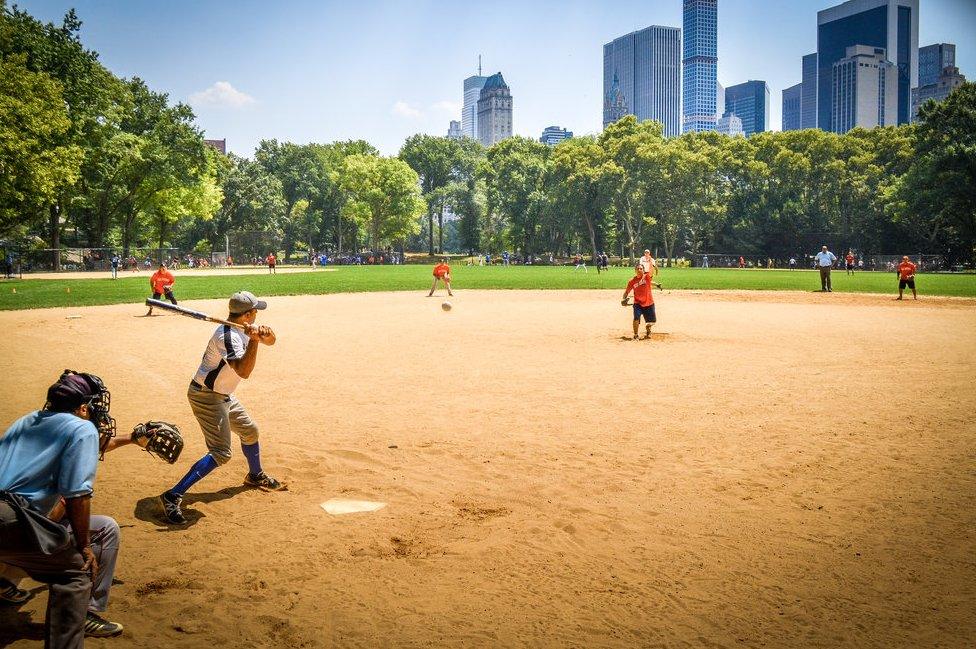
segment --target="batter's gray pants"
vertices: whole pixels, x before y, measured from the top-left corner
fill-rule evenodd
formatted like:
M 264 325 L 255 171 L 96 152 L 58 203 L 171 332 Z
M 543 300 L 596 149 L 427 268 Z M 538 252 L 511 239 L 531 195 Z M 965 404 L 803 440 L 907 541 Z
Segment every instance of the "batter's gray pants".
M 226 463 L 231 457 L 231 431 L 239 436 L 243 444 L 250 445 L 258 442 L 258 427 L 252 420 L 243 406 L 234 395 L 226 395 L 212 391 L 205 387 L 197 387 L 191 383 L 187 395 L 192 410 L 202 430 L 209 451 L 219 465 Z

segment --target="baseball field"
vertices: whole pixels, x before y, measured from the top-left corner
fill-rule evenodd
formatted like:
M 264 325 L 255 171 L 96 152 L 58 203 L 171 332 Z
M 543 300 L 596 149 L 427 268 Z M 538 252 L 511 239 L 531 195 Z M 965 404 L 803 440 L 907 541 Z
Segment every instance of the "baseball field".
M 172 467 L 131 446 L 112 452 L 100 466 L 92 511 L 113 516 L 123 528 L 120 558 L 107 617 L 126 625 L 122 638 L 88 642 L 93 647 L 364 647 L 486 646 L 777 647 L 966 647 L 976 635 L 976 388 L 976 299 L 923 295 L 920 301 L 894 302 L 893 275 L 878 276 L 885 295 L 855 292 L 839 272 L 833 294 L 810 293 L 817 281 L 811 272 L 769 272 L 768 282 L 806 282 L 790 291 L 670 290 L 655 292 L 658 321 L 652 341 L 629 341 L 630 312 L 618 303 L 629 271 L 570 276 L 594 290 L 481 290 L 457 280 L 452 312 L 441 311 L 441 298 L 426 298 L 428 267 L 412 291 L 396 291 L 374 270 L 317 274 L 350 290 L 267 290 L 306 275 L 180 277 L 175 291 L 190 307 L 224 316 L 227 300 L 215 297 L 245 287 L 261 295 L 324 293 L 273 297 L 258 321 L 275 329 L 279 342 L 259 352 L 256 370 L 236 393 L 259 425 L 267 472 L 290 483 L 287 492 L 266 493 L 242 487 L 246 466 L 240 452 L 186 495 L 186 528 L 167 527 L 158 521 L 155 499 L 207 450 L 184 395 L 213 326 L 167 313 L 149 318 L 127 291 L 145 291 L 147 274 L 125 280 L 30 280 L 0 284 L 4 394 L 0 414 L 4 426 L 43 403 L 43 393 L 64 367 L 99 374 L 112 392 L 112 411 L 123 435 L 139 420 L 166 419 L 181 427 L 188 447 Z M 46 596 L 40 584 L 23 581 L 37 596 L 20 609 L 0 608 L 0 646 L 34 647 L 41 636 Z M 335 497 L 386 503 L 379 511 L 331 516 L 320 505 Z M 9 310 L 25 294 L 37 303 L 56 308 Z M 943 294 L 972 296 L 973 277 Z M 123 303 L 89 307 L 107 292 Z M 738 271 L 740 278 L 763 277 L 763 271 Z M 473 279 L 498 269 L 471 269 Z

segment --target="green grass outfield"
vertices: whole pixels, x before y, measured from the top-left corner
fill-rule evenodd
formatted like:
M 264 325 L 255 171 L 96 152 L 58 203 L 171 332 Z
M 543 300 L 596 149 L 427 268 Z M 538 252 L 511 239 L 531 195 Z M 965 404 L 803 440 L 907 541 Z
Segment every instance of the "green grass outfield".
M 176 297 L 183 300 L 227 297 L 235 291 L 245 289 L 262 296 L 299 295 L 404 290 L 421 292 L 429 290 L 432 270 L 430 266 L 406 265 L 402 266 L 345 266 L 329 272 L 321 270 L 277 274 L 239 275 L 196 275 L 192 270 L 176 271 Z M 105 279 L 32 279 L 0 281 L 0 310 L 99 305 L 142 302 L 149 296 L 148 275 L 143 273 L 136 277 L 120 275 L 114 282 L 106 271 Z M 475 289 L 623 289 L 633 270 L 626 268 L 611 268 L 608 272 L 599 274 L 591 267 L 587 273 L 568 267 L 468 267 L 455 265 L 452 270 L 456 290 Z M 813 291 L 819 289 L 819 274 L 812 270 L 664 269 L 658 279 L 666 289 L 719 290 L 735 289 Z M 976 297 L 976 274 L 922 274 L 917 278 L 920 295 Z M 834 292 L 897 293 L 897 279 L 894 273 L 861 272 L 851 277 L 835 270 L 832 275 Z

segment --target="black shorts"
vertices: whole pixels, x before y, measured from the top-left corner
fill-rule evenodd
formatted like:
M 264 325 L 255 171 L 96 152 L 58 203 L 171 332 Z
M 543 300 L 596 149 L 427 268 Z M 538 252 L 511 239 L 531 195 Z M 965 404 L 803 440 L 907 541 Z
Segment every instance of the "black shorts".
M 854 270 L 855 268 L 854 264 L 849 263 L 847 264 L 846 265 L 846 270 Z
M 907 279 L 909 280 L 899 279 L 899 290 L 903 290 L 907 287 L 914 290 L 916 288 L 914 279 Z
M 633 305 L 633 313 L 634 321 L 639 321 L 642 315 L 646 323 L 656 323 L 655 305 L 651 304 L 647 306 L 641 306 L 635 303 Z

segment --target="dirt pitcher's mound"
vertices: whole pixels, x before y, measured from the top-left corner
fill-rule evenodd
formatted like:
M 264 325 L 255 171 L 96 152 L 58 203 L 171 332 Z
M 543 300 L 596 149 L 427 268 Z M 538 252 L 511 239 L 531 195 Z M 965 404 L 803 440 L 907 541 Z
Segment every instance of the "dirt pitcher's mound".
M 93 511 L 113 515 L 123 527 L 121 555 L 107 617 L 127 626 L 112 647 L 643 646 L 897 647 L 966 646 L 976 635 L 976 508 L 976 389 L 976 307 L 962 302 L 895 303 L 883 296 L 791 295 L 658 293 L 658 325 L 651 341 L 627 341 L 632 310 L 619 307 L 619 292 L 458 292 L 449 313 L 419 292 L 272 298 L 260 318 L 278 333 L 278 345 L 260 350 L 255 372 L 237 393 L 260 426 L 265 468 L 290 484 L 289 492 L 265 493 L 241 487 L 246 465 L 240 454 L 193 489 L 186 500 L 189 527 L 173 530 L 158 523 L 153 498 L 174 483 L 206 449 L 184 396 L 212 326 L 176 316 L 141 318 L 141 304 L 64 311 L 0 312 L 5 379 L 2 425 L 43 403 L 45 389 L 65 367 L 99 373 L 111 389 L 121 435 L 140 419 L 169 419 L 183 428 L 188 445 L 177 466 L 166 465 L 129 446 L 113 453 L 100 465 Z M 0 643 L 34 647 L 47 596 L 41 592 L 19 611 L 0 608 Z M 331 499 L 387 503 L 376 512 L 330 515 L 320 506 Z M 214 299 L 189 305 L 221 315 L 226 305 Z

